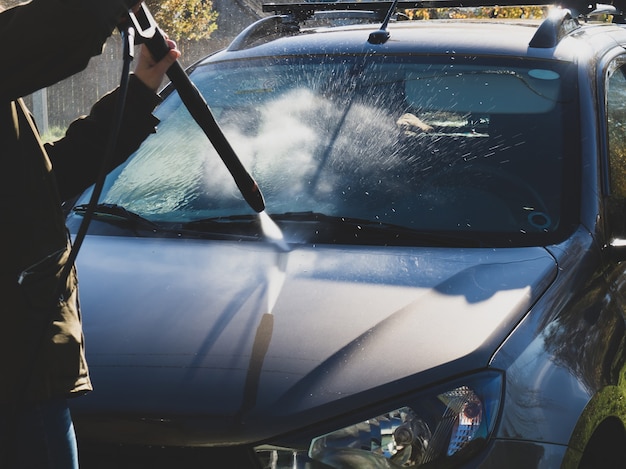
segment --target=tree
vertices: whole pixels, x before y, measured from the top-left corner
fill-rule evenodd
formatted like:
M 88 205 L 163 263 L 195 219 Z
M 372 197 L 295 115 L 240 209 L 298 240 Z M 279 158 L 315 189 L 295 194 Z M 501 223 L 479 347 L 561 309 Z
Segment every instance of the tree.
M 218 13 L 213 10 L 213 5 L 211 0 L 147 0 L 146 4 L 160 28 L 164 30 L 174 41 L 208 39 L 217 28 L 217 19 Z
M 191 40 L 208 39 L 217 28 L 217 12 L 213 10 L 213 2 L 209 0 L 146 0 L 146 4 L 160 27 L 174 40 Z M 26 0 L 0 0 L 0 12 L 2 7 L 9 8 L 25 1 Z

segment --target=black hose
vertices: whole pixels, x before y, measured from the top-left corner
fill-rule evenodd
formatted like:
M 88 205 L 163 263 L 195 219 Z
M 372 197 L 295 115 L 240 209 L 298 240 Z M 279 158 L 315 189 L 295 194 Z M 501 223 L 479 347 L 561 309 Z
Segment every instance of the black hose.
M 130 65 L 133 58 L 135 41 L 134 40 L 135 33 L 133 27 L 119 28 L 123 41 L 124 53 L 121 77 L 113 120 L 113 124 L 99 172 L 97 176 L 89 202 L 71 248 L 68 258 L 60 276 L 54 300 L 62 297 L 67 279 L 73 267 L 87 232 L 104 186 L 109 167 L 114 155 L 121 127 L 130 76 Z

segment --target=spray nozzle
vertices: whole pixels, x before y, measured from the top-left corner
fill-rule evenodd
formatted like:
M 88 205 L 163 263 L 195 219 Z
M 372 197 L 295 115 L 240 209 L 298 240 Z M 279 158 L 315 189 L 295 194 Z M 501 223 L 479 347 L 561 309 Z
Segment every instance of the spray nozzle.
M 196 122 L 202 129 L 211 142 L 232 176 L 243 197 L 253 210 L 259 213 L 265 210 L 264 200 L 258 185 L 242 164 L 214 118 L 206 102 L 177 60 L 167 71 L 167 75 L 178 92 L 183 103 Z M 156 61 L 161 60 L 169 51 L 169 47 L 165 38 L 146 6 L 142 3 L 137 12 L 129 11 L 129 25 L 134 29 L 135 43 L 144 43 Z

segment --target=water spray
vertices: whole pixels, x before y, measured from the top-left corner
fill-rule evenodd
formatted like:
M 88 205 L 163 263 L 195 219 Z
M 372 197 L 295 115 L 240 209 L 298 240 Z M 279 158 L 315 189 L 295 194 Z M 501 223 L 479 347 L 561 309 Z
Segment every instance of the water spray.
M 217 123 L 207 103 L 177 60 L 166 72 L 168 76 L 190 114 L 206 135 L 231 174 L 243 197 L 253 210 L 259 213 L 259 221 L 265 237 L 279 249 L 277 256 L 277 265 L 269 270 L 267 290 L 268 302 L 268 310 L 262 317 L 256 332 L 245 384 L 242 404 L 239 414 L 243 421 L 244 415 L 255 406 L 259 387 L 261 373 L 266 354 L 270 344 L 274 326 L 274 320 L 272 311 L 284 282 L 286 269 L 286 259 L 285 254 L 289 249 L 280 229 L 265 211 L 264 199 L 258 185 L 242 164 Z M 136 43 L 144 43 L 156 61 L 161 60 L 170 50 L 165 38 L 144 3 L 137 12 L 129 12 L 130 21 L 135 32 Z

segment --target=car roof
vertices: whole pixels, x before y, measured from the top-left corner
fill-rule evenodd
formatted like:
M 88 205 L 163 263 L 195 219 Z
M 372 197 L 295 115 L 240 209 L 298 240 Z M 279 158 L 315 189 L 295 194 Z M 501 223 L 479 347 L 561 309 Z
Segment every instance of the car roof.
M 243 31 L 228 48 L 210 57 L 209 61 L 256 57 L 269 57 L 306 54 L 312 55 L 339 54 L 399 54 L 408 53 L 494 55 L 499 56 L 526 57 L 575 61 L 581 56 L 582 50 L 587 49 L 595 55 L 600 51 L 615 47 L 618 42 L 626 42 L 626 32 L 622 25 L 604 22 L 588 22 L 588 17 L 581 21 L 570 10 L 559 8 L 553 16 L 543 20 L 509 19 L 459 19 L 391 21 L 386 28 L 389 38 L 382 43 L 372 43 L 369 36 L 381 28 L 380 22 L 332 27 L 307 27 L 308 20 L 294 20 L 292 16 L 281 14 L 262 19 Z M 339 8 L 344 4 L 340 3 L 335 6 Z

